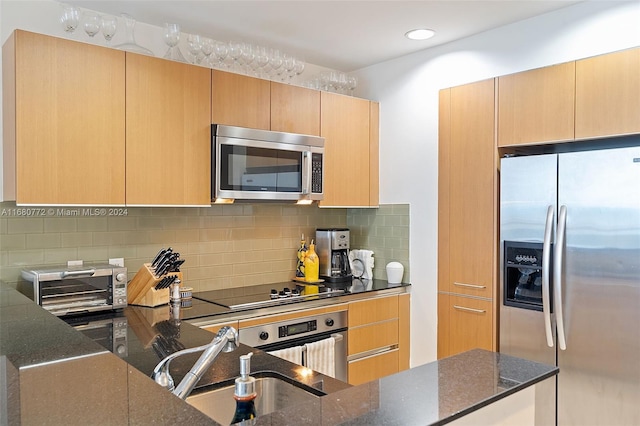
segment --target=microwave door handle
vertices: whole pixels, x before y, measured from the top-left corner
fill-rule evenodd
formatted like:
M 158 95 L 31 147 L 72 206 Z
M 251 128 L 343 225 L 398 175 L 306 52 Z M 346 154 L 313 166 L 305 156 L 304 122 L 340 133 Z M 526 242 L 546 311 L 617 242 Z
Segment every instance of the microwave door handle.
M 550 277 L 551 255 L 551 243 L 554 215 L 554 210 L 553 206 L 549 206 L 547 212 L 546 222 L 545 226 L 543 248 L 542 271 L 542 291 L 543 311 L 545 330 L 546 339 L 548 347 L 553 347 L 554 345 L 551 321 L 550 290 Z
M 302 157 L 303 157 L 302 174 L 303 186 L 302 190 L 302 194 L 307 195 L 311 193 L 311 174 L 312 176 L 311 169 L 312 165 L 311 158 L 311 151 L 304 151 Z
M 69 271 L 65 271 L 61 273 L 61 278 L 65 278 L 83 276 L 93 276 L 96 272 L 94 268 L 85 270 Z

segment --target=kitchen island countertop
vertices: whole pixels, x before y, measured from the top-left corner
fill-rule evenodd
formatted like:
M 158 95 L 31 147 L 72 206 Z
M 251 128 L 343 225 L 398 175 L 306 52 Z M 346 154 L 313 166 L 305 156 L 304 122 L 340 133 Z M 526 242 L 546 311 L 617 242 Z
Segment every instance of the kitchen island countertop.
M 153 343 L 167 340 L 161 349 L 196 346 L 211 341 L 211 334 L 183 321 L 149 328 L 140 326 L 135 334 L 135 344 L 122 360 L 11 288 L 0 283 L 0 377 L 5 378 L 0 394 L 0 405 L 7 409 L 0 411 L 0 423 L 17 424 L 169 424 L 179 422 L 191 424 L 217 424 L 197 410 L 160 387 L 149 378 L 149 370 L 158 360 Z M 303 423 L 313 425 L 352 424 L 414 424 L 418 425 L 445 424 L 516 393 L 558 373 L 558 368 L 482 350 L 474 350 L 354 387 L 315 373 L 306 378 L 296 370 L 297 366 L 248 347 L 242 347 L 232 353 L 222 354 L 200 385 L 232 380 L 237 374 L 237 356 L 253 349 L 256 371 L 272 371 L 329 393 L 316 401 L 258 417 L 256 424 L 283 425 Z M 194 360 L 185 356 L 184 363 L 174 361 L 171 372 L 177 382 Z M 132 307 L 124 309 L 131 327 L 136 327 L 137 313 Z

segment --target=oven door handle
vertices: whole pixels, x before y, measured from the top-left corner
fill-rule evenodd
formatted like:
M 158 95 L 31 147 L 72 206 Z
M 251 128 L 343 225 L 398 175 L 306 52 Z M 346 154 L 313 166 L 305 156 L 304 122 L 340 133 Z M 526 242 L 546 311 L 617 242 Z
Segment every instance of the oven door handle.
M 91 268 L 91 269 L 82 270 L 70 271 L 65 271 L 61 273 L 61 278 L 66 278 L 84 276 L 93 276 L 96 272 L 95 268 Z

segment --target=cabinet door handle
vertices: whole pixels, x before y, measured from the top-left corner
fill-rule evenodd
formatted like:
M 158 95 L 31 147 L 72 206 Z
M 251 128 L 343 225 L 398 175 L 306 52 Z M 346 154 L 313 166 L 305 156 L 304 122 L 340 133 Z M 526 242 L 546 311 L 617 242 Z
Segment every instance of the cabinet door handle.
M 482 314 L 486 313 L 486 310 L 477 309 L 465 307 L 457 305 L 453 305 L 454 308 L 460 310 L 477 313 L 481 313 Z
M 482 285 L 477 285 L 464 283 L 454 282 L 453 284 L 456 286 L 466 287 L 471 288 L 480 289 L 484 289 L 487 287 Z

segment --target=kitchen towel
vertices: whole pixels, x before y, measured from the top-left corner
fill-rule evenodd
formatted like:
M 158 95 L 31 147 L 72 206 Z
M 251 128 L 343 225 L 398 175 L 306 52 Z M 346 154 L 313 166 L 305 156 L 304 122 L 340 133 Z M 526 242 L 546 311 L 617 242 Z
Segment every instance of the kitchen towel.
M 305 344 L 306 350 L 306 367 L 313 370 L 331 377 L 335 377 L 335 339 L 332 337 L 318 341 Z
M 279 350 L 266 352 L 269 354 L 286 360 L 299 365 L 302 365 L 302 356 L 303 346 L 294 346 L 296 347 L 287 348 Z
M 355 277 L 359 278 L 368 279 L 373 279 L 374 256 L 374 252 L 370 250 L 365 250 L 355 249 L 350 251 L 348 256 L 349 258 L 351 270 Z M 355 272 L 362 271 L 362 275 Z M 356 259 L 360 261 L 360 262 L 357 262 Z M 359 265 L 361 261 L 362 265 Z

